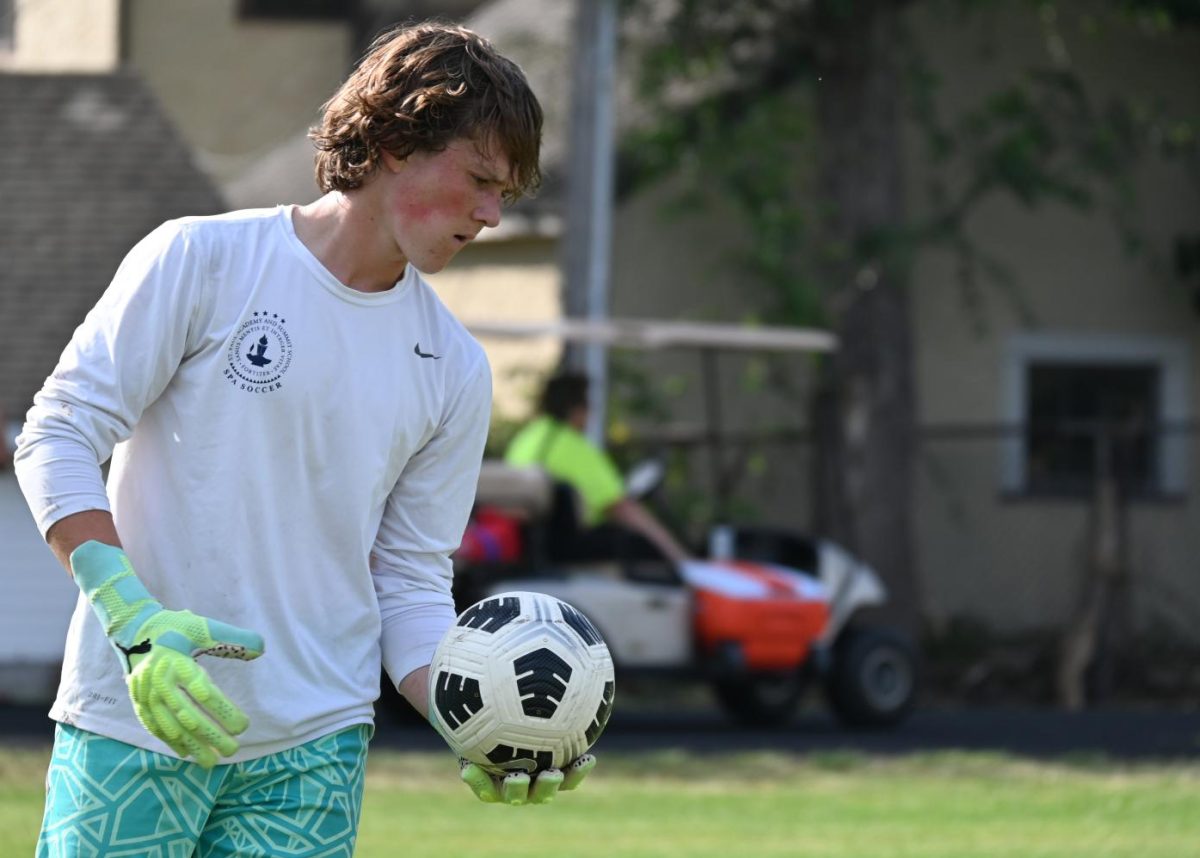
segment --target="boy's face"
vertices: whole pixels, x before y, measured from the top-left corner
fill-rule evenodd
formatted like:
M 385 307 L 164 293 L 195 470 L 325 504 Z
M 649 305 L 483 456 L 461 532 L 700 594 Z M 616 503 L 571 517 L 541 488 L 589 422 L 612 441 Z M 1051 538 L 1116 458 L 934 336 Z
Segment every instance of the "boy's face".
M 440 270 L 485 227 L 495 227 L 500 223 L 503 195 L 511 180 L 511 166 L 500 146 L 480 146 L 472 139 L 456 139 L 440 152 L 415 152 L 402 161 L 385 152 L 380 176 L 383 181 L 383 204 L 393 240 L 404 259 L 422 272 L 434 273 Z

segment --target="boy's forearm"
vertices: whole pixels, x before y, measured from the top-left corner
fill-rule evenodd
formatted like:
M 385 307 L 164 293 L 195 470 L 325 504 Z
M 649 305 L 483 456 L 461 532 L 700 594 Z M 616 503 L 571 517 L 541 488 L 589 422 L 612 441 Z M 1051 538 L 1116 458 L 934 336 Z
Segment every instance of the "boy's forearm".
M 70 571 L 70 554 L 81 544 L 89 540 L 93 540 L 117 547 L 121 545 L 111 513 L 103 510 L 89 510 L 67 516 L 53 524 L 46 533 L 46 540 L 53 553 L 68 572 Z
M 428 717 L 429 707 L 428 682 L 429 666 L 427 665 L 410 672 L 398 685 L 398 690 L 422 717 Z

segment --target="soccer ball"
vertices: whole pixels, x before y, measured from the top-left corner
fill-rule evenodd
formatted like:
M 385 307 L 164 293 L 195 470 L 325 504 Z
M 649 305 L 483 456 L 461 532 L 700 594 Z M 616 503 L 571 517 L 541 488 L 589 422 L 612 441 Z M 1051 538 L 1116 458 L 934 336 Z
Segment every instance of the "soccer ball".
M 588 750 L 602 733 L 612 709 L 615 690 L 614 667 L 608 648 L 592 623 L 578 610 L 557 598 L 539 593 L 516 591 L 489 596 L 464 611 L 437 647 L 430 669 L 431 718 L 454 752 L 494 773 L 521 771 L 531 773 L 568 764 Z

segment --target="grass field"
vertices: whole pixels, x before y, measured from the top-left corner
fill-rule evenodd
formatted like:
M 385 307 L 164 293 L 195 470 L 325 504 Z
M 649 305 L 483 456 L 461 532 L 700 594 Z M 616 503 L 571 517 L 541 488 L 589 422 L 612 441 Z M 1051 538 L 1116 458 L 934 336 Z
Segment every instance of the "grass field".
M 449 858 L 515 852 L 579 858 L 625 856 L 772 856 L 838 858 L 981 858 L 985 856 L 1179 858 L 1200 855 L 1200 764 L 1120 765 L 1093 758 L 1045 764 L 987 754 L 944 753 L 884 759 L 838 753 L 794 757 L 753 754 L 696 758 L 669 752 L 653 755 L 602 755 L 600 767 L 578 793 L 564 795 L 552 806 L 515 808 L 480 805 L 455 779 L 448 756 L 379 751 L 372 755 L 357 858 L 392 856 Z M 41 811 L 41 783 L 48 750 L 0 750 L 0 857 L 31 855 Z

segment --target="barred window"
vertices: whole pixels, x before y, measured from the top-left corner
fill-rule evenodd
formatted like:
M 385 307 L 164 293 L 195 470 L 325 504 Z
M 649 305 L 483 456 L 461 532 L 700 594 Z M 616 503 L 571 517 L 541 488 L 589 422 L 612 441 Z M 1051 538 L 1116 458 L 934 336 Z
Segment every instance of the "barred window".
M 1000 415 L 1008 429 L 1001 450 L 1001 490 L 1014 497 L 1084 497 L 1090 495 L 1101 468 L 1109 468 L 1129 495 L 1145 497 L 1181 497 L 1189 491 L 1192 413 L 1190 373 L 1193 359 L 1189 342 L 1175 337 L 1043 331 L 1011 335 L 1004 349 Z
M 1096 364 L 1033 362 L 1028 367 L 1026 425 L 1026 491 L 1035 494 L 1069 495 L 1091 493 L 1098 471 L 1110 468 L 1124 490 L 1137 493 L 1158 493 L 1156 416 L 1159 411 L 1160 368 L 1155 364 Z

